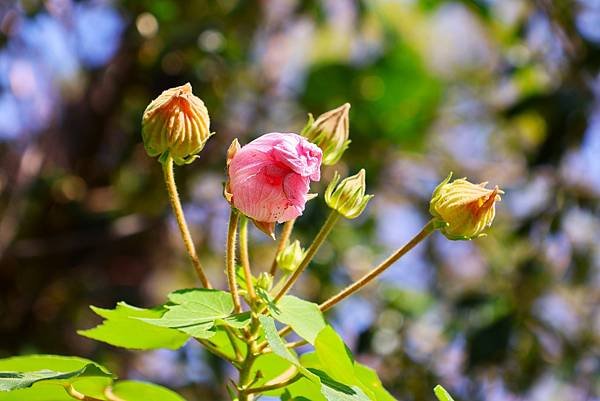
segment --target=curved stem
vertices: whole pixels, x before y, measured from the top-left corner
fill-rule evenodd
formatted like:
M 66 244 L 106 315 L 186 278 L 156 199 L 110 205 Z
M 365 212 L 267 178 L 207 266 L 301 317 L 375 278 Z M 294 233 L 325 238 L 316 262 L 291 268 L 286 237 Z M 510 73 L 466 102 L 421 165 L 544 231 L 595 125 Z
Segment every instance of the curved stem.
M 162 163 L 164 179 L 167 189 L 171 205 L 176 218 L 181 235 L 188 254 L 191 260 L 198 277 L 205 288 L 212 288 L 212 287 L 206 275 L 196 252 L 195 246 L 185 219 L 176 185 L 174 175 L 173 160 L 170 156 Z
M 265 385 L 261 387 L 251 388 L 246 390 L 246 394 L 252 394 L 261 393 L 285 387 L 295 382 L 301 378 L 303 374 L 296 374 L 296 375 L 286 380 L 276 383 Z
M 256 294 L 253 283 L 252 279 L 252 275 L 250 267 L 248 245 L 248 220 L 244 215 L 241 218 L 239 233 L 240 249 L 240 259 L 244 272 L 246 282 L 246 286 L 249 298 L 252 304 L 256 298 Z
M 240 300 L 236 276 L 235 261 L 235 245 L 237 230 L 237 226 L 239 218 L 239 213 L 233 207 L 231 210 L 228 229 L 226 253 L 226 264 L 228 283 L 230 291 L 232 296 L 235 312 L 239 314 L 242 310 Z
M 296 219 L 292 219 L 284 223 L 284 224 L 278 246 L 269 272 L 273 276 L 275 276 L 277 268 L 277 256 L 282 252 L 286 245 L 293 229 Z
M 338 212 L 333 209 L 317 235 L 306 252 L 305 256 L 297 268 L 274 298 L 275 303 L 284 296 L 293 285 L 298 278 L 306 268 L 322 244 L 325 240 L 340 216 Z
M 432 220 L 426 224 L 421 231 L 406 244 L 390 256 L 380 264 L 357 281 L 350 285 L 340 292 L 327 300 L 320 305 L 321 311 L 326 311 L 349 296 L 353 294 L 361 289 L 389 267 L 405 254 L 412 249 L 430 234 L 434 231 L 434 224 Z
M 214 345 L 207 340 L 203 339 L 196 339 L 199 343 L 206 347 L 208 351 L 217 356 L 221 358 L 230 362 L 234 367 L 239 368 L 240 366 L 239 362 L 233 359 L 229 356 L 220 350 Z

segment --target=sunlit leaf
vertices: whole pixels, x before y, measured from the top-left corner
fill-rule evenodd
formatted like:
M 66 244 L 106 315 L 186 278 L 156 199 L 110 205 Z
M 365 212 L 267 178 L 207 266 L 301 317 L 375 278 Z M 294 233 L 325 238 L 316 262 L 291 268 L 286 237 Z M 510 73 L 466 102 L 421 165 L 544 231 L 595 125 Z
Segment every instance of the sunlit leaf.
M 143 322 L 139 318 L 159 319 L 165 312 L 165 308 L 144 309 L 131 306 L 123 302 L 119 302 L 115 309 L 104 309 L 92 306 L 93 311 L 105 319 L 103 323 L 92 329 L 77 331 L 80 335 L 116 346 L 143 350 L 160 348 L 177 349 L 184 345 L 189 337 L 179 331 L 153 325 Z
M 166 304 L 167 310 L 160 318 L 145 318 L 139 319 L 147 323 L 160 327 L 174 328 L 184 332 L 194 337 L 203 339 L 210 338 L 215 334 L 214 326 L 216 321 L 223 321 L 230 325 L 243 327 L 246 322 L 239 316 L 230 316 L 234 308 L 231 294 L 220 290 L 204 289 L 189 289 L 172 292 L 168 297 L 172 304 Z
M 309 398 L 310 394 L 314 394 L 316 387 L 320 393 L 324 396 L 327 401 L 368 401 L 370 398 L 357 386 L 350 384 L 340 382 L 333 378 L 326 372 L 321 371 L 317 369 L 308 369 L 300 363 L 298 359 L 286 346 L 282 339 L 278 334 L 273 318 L 266 316 L 260 316 L 259 319 L 262 327 L 265 332 L 265 336 L 273 353 L 295 365 L 307 380 L 302 382 L 306 385 L 301 386 L 297 385 L 289 386 L 288 389 L 293 395 L 296 400 L 302 397 L 313 400 L 318 400 L 318 398 Z
M 439 401 L 454 401 L 454 400 L 450 395 L 441 385 L 438 385 L 434 387 L 434 392 Z
M 115 397 L 112 399 L 120 399 L 130 401 L 184 401 L 186 400 L 173 391 L 161 386 L 155 384 L 135 381 L 119 381 L 109 390 Z
M 285 324 L 290 325 L 297 334 L 304 339 L 313 344 L 318 333 L 326 326 L 325 321 L 318 305 L 298 298 L 293 296 L 285 296 L 275 305 L 270 305 L 271 313 L 275 319 Z
M 28 388 L 37 383 L 43 382 L 54 383 L 63 386 L 68 385 L 83 377 L 112 377 L 112 374 L 103 367 L 91 361 L 85 359 L 79 358 L 62 357 L 49 355 L 33 355 L 28 356 L 9 358 L 0 360 L 0 391 L 10 391 Z

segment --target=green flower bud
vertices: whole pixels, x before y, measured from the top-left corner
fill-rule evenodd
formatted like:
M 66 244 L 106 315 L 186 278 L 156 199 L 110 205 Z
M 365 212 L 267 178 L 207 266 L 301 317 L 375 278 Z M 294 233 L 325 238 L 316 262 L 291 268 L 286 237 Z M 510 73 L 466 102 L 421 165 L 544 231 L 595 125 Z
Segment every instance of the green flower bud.
M 350 143 L 349 136 L 349 114 L 350 104 L 347 103 L 339 107 L 320 115 L 315 121 L 311 113 L 309 116 L 309 121 L 302 131 L 302 135 L 321 148 L 323 154 L 322 165 L 333 165 L 339 160 Z
M 301 247 L 300 242 L 297 240 L 292 243 L 287 245 L 276 257 L 277 264 L 280 269 L 287 273 L 291 273 L 295 271 L 304 257 L 305 255 L 305 250 Z
M 148 105 L 143 115 L 142 122 L 142 135 L 146 151 L 152 157 L 159 156 L 161 161 L 165 160 L 168 156 L 172 157 L 177 164 L 188 164 L 196 158 L 196 154 L 202 150 L 207 140 L 212 134 L 209 129 L 210 120 L 207 109 L 201 99 L 193 95 L 191 85 L 187 83 L 184 85 L 166 90 Z
M 255 286 L 259 289 L 260 289 L 268 293 L 271 289 L 273 285 L 273 276 L 267 272 L 261 272 L 255 282 Z
M 450 183 L 451 174 L 434 190 L 430 204 L 430 212 L 434 218 L 436 227 L 448 238 L 452 240 L 468 240 L 486 235 L 481 232 L 491 225 L 495 216 L 495 202 L 501 200 L 500 194 L 504 194 L 497 186 L 493 189 L 486 188 L 487 182 L 476 184 L 468 182 L 465 178 L 457 179 Z
M 365 195 L 366 186 L 365 179 L 365 170 L 361 169 L 358 174 L 346 178 L 340 182 L 340 175 L 336 172 L 333 179 L 328 186 L 325 193 L 325 200 L 328 206 L 335 210 L 348 219 L 352 219 L 358 217 L 364 210 L 368 202 L 374 195 Z

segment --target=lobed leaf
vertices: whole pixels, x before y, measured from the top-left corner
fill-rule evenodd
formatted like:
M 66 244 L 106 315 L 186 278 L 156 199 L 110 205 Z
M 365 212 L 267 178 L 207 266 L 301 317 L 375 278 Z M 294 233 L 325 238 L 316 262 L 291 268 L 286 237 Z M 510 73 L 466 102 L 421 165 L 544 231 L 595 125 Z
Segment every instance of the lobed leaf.
M 92 306 L 91 309 L 97 314 L 105 319 L 101 324 L 93 328 L 85 330 L 79 330 L 78 334 L 88 338 L 104 342 L 116 346 L 132 349 L 148 350 L 160 348 L 177 349 L 184 345 L 189 336 L 167 327 L 159 327 L 145 322 L 140 319 L 159 319 L 167 310 L 161 307 L 152 309 L 144 309 L 131 306 L 123 302 L 119 302 L 115 309 L 104 309 Z
M 187 289 L 173 292 L 168 297 L 171 303 L 166 305 L 167 310 L 160 318 L 139 318 L 144 322 L 159 327 L 171 328 L 179 330 L 194 337 L 204 339 L 210 338 L 215 335 L 214 325 L 218 322 L 236 327 L 244 327 L 247 323 L 243 316 L 231 315 L 234 307 L 230 292 L 210 289 Z

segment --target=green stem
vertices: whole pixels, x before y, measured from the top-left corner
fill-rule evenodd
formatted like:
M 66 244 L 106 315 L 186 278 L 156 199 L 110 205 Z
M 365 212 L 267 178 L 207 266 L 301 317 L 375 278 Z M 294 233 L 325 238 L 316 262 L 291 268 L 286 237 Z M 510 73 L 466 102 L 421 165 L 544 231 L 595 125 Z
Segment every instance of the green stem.
M 347 287 L 339 293 L 320 304 L 321 311 L 326 311 L 349 296 L 353 294 L 361 289 L 376 277 L 384 271 L 424 239 L 435 230 L 434 221 L 432 220 L 425 225 L 425 226 L 417 235 L 406 244 L 400 248 L 380 264 L 360 279 Z M 289 325 L 279 330 L 278 335 L 282 337 L 293 331 Z M 265 341 L 257 346 L 259 351 L 264 352 L 268 344 Z M 290 343 L 289 346 L 294 347 L 301 344 Z
M 292 219 L 284 223 L 279 242 L 270 270 L 270 275 L 275 276 L 277 268 L 277 256 L 282 252 L 286 245 L 293 229 L 296 219 Z
M 297 268 L 274 298 L 275 303 L 286 294 L 306 268 L 316 253 L 331 231 L 333 227 L 341 215 L 336 210 L 332 210 L 319 232 L 307 250 L 305 256 Z
M 231 293 L 235 312 L 239 314 L 242 310 L 239 295 L 236 276 L 235 261 L 235 245 L 237 230 L 237 226 L 239 218 L 239 213 L 233 207 L 231 210 L 228 229 L 226 252 L 226 267 L 229 289 Z
M 241 218 L 239 233 L 240 249 L 240 259 L 243 269 L 245 277 L 247 290 L 251 305 L 255 301 L 256 297 L 256 293 L 254 287 L 250 265 L 249 259 L 248 242 L 248 220 L 244 215 Z
M 399 259 L 405 254 L 412 249 L 430 234 L 434 231 L 434 222 L 432 220 L 426 224 L 421 231 L 406 244 L 400 248 L 380 264 L 357 281 L 350 285 L 340 292 L 319 305 L 322 312 L 329 309 L 346 298 L 360 290 Z
M 296 374 L 296 375 L 286 380 L 279 382 L 265 385 L 261 387 L 251 388 L 245 391 L 247 394 L 251 394 L 262 393 L 282 388 L 287 386 L 299 380 L 303 376 L 300 374 Z
M 188 227 L 186 221 L 175 181 L 174 174 L 173 160 L 170 156 L 162 163 L 164 179 L 167 189 L 170 201 L 185 247 L 194 267 L 196 273 L 202 284 L 206 288 L 212 288 L 212 287 L 205 273 L 198 256 Z
M 254 362 L 260 353 L 257 351 L 257 335 L 260 328 L 259 322 L 253 312 L 250 333 L 247 343 L 247 350 L 246 357 L 240 369 L 240 373 L 238 389 L 238 395 L 239 401 L 251 401 L 254 399 L 254 395 L 249 390 L 254 381 L 252 379 L 250 375 L 252 368 Z

